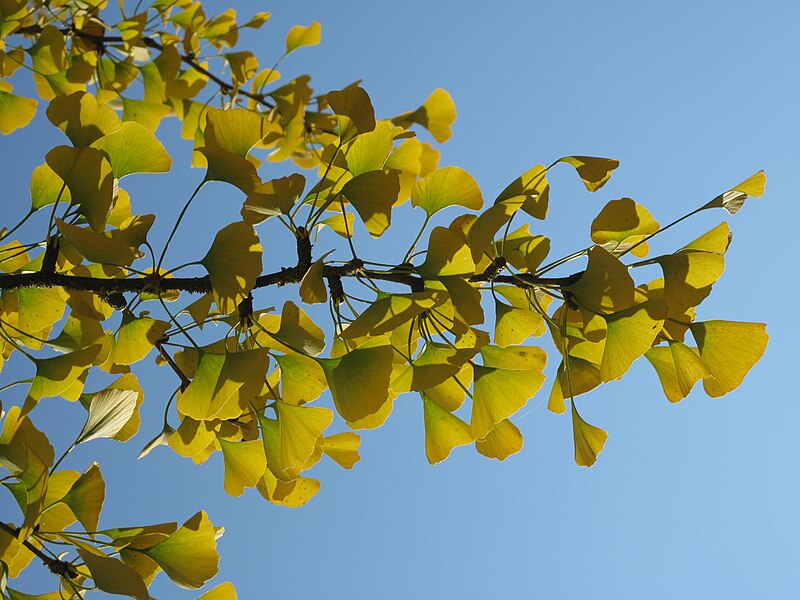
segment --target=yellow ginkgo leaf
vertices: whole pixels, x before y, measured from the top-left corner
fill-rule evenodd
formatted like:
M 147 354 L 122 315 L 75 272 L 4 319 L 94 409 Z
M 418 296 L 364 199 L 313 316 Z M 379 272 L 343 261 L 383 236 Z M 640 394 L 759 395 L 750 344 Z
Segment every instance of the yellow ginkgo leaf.
M 513 197 L 493 205 L 480 214 L 475 222 L 469 230 L 469 246 L 471 250 L 473 261 L 479 261 L 491 244 L 495 235 L 514 215 L 524 201 L 524 197 Z
M 288 354 L 286 355 L 278 355 L 274 357 L 280 368 L 281 386 L 281 398 L 286 404 L 299 405 L 315 400 L 327 387 L 327 381 L 323 370 L 315 360 L 300 354 Z
M 361 441 L 360 436 L 353 432 L 345 432 L 324 437 L 321 444 L 322 452 L 333 460 L 343 468 L 350 469 L 360 458 L 358 451 Z
M 98 149 L 106 153 L 110 161 L 115 179 L 120 179 L 130 174 L 137 173 L 162 173 L 170 170 L 172 161 L 169 155 L 150 129 L 141 124 L 134 121 L 125 121 L 117 130 L 107 134 L 91 143 L 91 147 Z
M 499 195 L 494 204 L 507 203 L 513 205 L 519 203 L 525 212 L 537 219 L 543 219 L 547 216 L 549 200 L 549 185 L 546 175 L 547 171 L 543 165 L 536 165 L 510 183 Z
M 22 128 L 28 125 L 35 115 L 38 102 L 33 99 L 12 94 L 4 90 L 0 90 L 0 133 L 7 135 L 18 129 Z
M 218 231 L 210 249 L 200 262 L 208 271 L 217 307 L 223 314 L 229 314 L 237 309 L 240 302 L 246 298 L 254 286 L 257 278 L 262 269 L 262 248 L 257 235 L 252 226 L 244 222 L 234 222 Z M 234 270 L 231 265 L 237 265 Z
M 562 414 L 566 411 L 565 399 L 571 396 L 576 396 L 592 390 L 602 383 L 599 366 L 581 358 L 570 356 L 568 375 L 563 360 L 560 365 L 548 401 L 548 409 L 558 414 Z
M 199 455 L 210 445 L 213 445 L 216 436 L 213 430 L 213 423 L 206 421 L 200 421 L 184 416 L 178 428 L 168 437 L 168 445 L 177 455 L 192 458 Z M 199 464 L 204 460 L 197 460 L 196 463 Z
M 450 94 L 441 88 L 436 88 L 422 105 L 414 111 L 394 117 L 391 122 L 406 128 L 413 123 L 418 123 L 427 129 L 438 143 L 442 143 L 451 137 L 451 128 L 456 118 L 456 109 Z
M 606 338 L 602 360 L 600 364 L 600 372 L 603 382 L 621 378 L 635 360 L 649 349 L 660 331 L 666 317 L 666 307 L 663 301 L 652 300 L 605 317 L 607 324 Z
M 98 139 L 119 129 L 122 123 L 116 113 L 108 106 L 97 101 L 94 95 L 80 91 L 65 95 L 59 95 L 53 99 L 47 109 L 46 113 L 49 120 L 66 134 L 75 147 L 88 147 Z
M 280 351 L 289 353 L 293 352 L 315 356 L 322 352 L 325 346 L 324 333 L 304 311 L 291 301 L 287 301 L 283 305 L 281 315 L 266 313 L 259 315 L 258 322 L 262 329 L 255 334 L 255 340 L 263 347 L 273 348 Z
M 474 438 L 485 438 L 496 424 L 516 413 L 540 388 L 544 380 L 542 373 L 536 370 L 515 370 L 482 366 L 474 366 L 474 393 L 470 425 Z
M 146 600 L 150 598 L 145 584 L 139 573 L 118 559 L 110 557 L 90 547 L 83 545 L 77 548 L 77 552 L 88 570 L 95 585 L 98 589 L 109 593 L 127 596 L 140 600 Z
M 71 203 L 71 193 L 65 183 L 46 162 L 34 169 L 31 175 L 30 186 L 31 208 L 35 210 L 54 203 L 58 200 L 67 203 Z
M 128 266 L 140 255 L 136 248 L 130 246 L 119 236 L 113 238 L 104 234 L 95 232 L 90 229 L 78 227 L 66 223 L 60 219 L 55 219 L 55 223 L 62 234 L 77 251 L 88 260 L 99 263 L 120 266 Z
M 710 321 L 692 323 L 689 328 L 698 345 L 701 360 L 711 373 L 711 378 L 704 379 L 703 386 L 707 394 L 712 397 L 720 397 L 735 389 L 743 380 L 745 376 L 764 354 L 768 341 L 765 324 L 714 320 Z
M 435 464 L 446 459 L 454 448 L 472 443 L 473 439 L 469 425 L 453 414 L 446 410 L 422 393 L 425 435 L 425 446 L 426 456 L 430 464 Z
M 90 367 L 101 348 L 101 345 L 93 345 L 70 353 L 44 359 L 34 358 L 33 360 L 36 365 L 36 374 L 31 384 L 28 397 L 33 400 L 60 395 L 77 381 L 86 371 Z
M 237 595 L 234 586 L 229 582 L 225 582 L 218 585 L 201 596 L 196 600 L 237 600 Z
M 560 159 L 556 162 L 564 162 L 570 164 L 575 168 L 588 191 L 593 192 L 602 187 L 608 180 L 611 176 L 613 170 L 619 166 L 619 162 L 613 159 L 583 156 L 568 156 Z
M 316 304 L 326 302 L 328 298 L 327 289 L 323 275 L 324 271 L 324 259 L 334 251 L 331 250 L 317 260 L 313 262 L 302 278 L 299 288 L 299 294 L 304 303 L 309 304 Z
M 305 186 L 306 181 L 302 174 L 295 173 L 288 176 L 271 180 L 257 186 L 250 192 L 242 208 L 241 213 L 243 220 L 247 223 L 253 225 L 260 223 L 270 216 L 282 215 L 288 215 L 302 194 Z
M 176 585 L 189 589 L 198 589 L 217 573 L 219 558 L 216 551 L 216 532 L 205 512 L 201 511 L 188 520 L 176 531 L 164 540 L 151 547 L 139 550 L 158 564 Z
M 65 495 L 61 498 L 61 502 L 67 505 L 87 531 L 96 531 L 100 514 L 105 497 L 105 485 L 97 463 L 93 463 L 73 484 Z
M 343 332 L 342 336 L 346 339 L 353 339 L 369 335 L 376 336 L 395 329 L 425 311 L 440 304 L 444 299 L 435 291 L 425 290 L 427 291 L 398 294 L 384 294 L 380 296 L 355 319 Z
M 475 444 L 477 452 L 489 458 L 493 458 L 503 461 L 509 456 L 518 452 L 522 449 L 523 443 L 523 438 L 521 432 L 510 420 L 506 419 L 496 424 L 490 432 L 485 438 L 476 440 Z
M 347 147 L 344 153 L 348 171 L 355 176 L 371 171 L 380 170 L 385 167 L 400 170 L 404 164 L 396 160 L 391 164 L 387 164 L 387 159 L 392 151 L 394 139 L 393 134 L 394 129 L 391 123 L 386 121 L 380 121 L 375 124 L 373 130 L 364 132 L 360 130 L 358 136 Z M 417 166 L 417 171 L 421 167 Z
M 400 190 L 399 176 L 396 170 L 378 170 L 359 174 L 345 183 L 341 190 L 341 195 L 355 208 L 371 236 L 378 237 L 390 226 L 392 206 L 396 203 Z
M 276 406 L 279 427 L 281 460 L 285 468 L 291 469 L 303 464 L 311 457 L 322 438 L 322 433 L 331 423 L 334 415 L 330 409 L 294 405 L 278 401 Z
M 423 208 L 429 216 L 449 206 L 458 205 L 478 211 L 483 205 L 483 199 L 480 189 L 472 176 L 465 171 L 457 167 L 444 167 L 433 172 L 417 181 L 412 191 L 411 198 L 413 205 Z
M 574 401 L 572 403 L 572 417 L 574 448 L 574 458 L 577 465 L 591 467 L 596 461 L 597 457 L 603 449 L 605 443 L 609 435 L 603 429 L 593 426 L 582 419 L 577 410 Z
M 626 266 L 605 249 L 599 246 L 594 246 L 589 251 L 589 258 L 587 267 L 579 279 L 574 283 L 566 287 L 574 296 L 579 305 L 597 313 L 609 314 L 629 308 L 633 303 L 633 296 L 634 284 Z
M 472 274 L 475 268 L 470 249 L 460 235 L 445 227 L 436 227 L 431 231 L 425 262 L 416 268 L 417 272 L 427 277 L 437 277 Z
M 766 178 L 762 169 L 736 186 L 714 198 L 701 208 L 703 209 L 720 207 L 725 209 L 728 213 L 733 214 L 737 213 L 749 196 L 759 197 L 763 194 L 766 182 Z
M 230 72 L 234 83 L 240 87 L 256 75 L 259 68 L 259 64 L 258 60 L 252 52 L 248 51 L 225 52 L 222 55 L 230 67 Z
M 338 118 L 340 139 L 346 143 L 361 133 L 373 131 L 376 125 L 374 110 L 367 92 L 358 86 L 350 86 L 342 90 L 329 92 L 325 97 L 327 102 Z
M 235 442 L 227 441 L 221 438 L 216 438 L 222 451 L 225 470 L 224 481 L 224 489 L 230 496 L 240 496 L 246 488 L 255 487 L 266 470 L 266 459 L 262 442 L 258 440 Z
M 290 482 L 284 482 L 279 480 L 268 470 L 257 486 L 258 491 L 271 503 L 292 508 L 296 508 L 304 505 L 320 490 L 320 482 L 312 478 L 300 477 Z
M 170 106 L 161 103 L 122 97 L 123 110 L 122 117 L 123 122 L 130 121 L 134 121 L 141 124 L 151 131 L 155 132 L 159 125 L 162 119 L 169 115 L 172 111 Z
M 540 335 L 544 332 L 544 321 L 542 315 L 531 310 L 513 307 L 495 298 L 495 331 L 494 342 L 501 347 L 519 344 L 525 341 L 528 337 Z
M 608 202 L 591 224 L 591 239 L 613 254 L 618 255 L 632 248 L 631 253 L 639 257 L 647 255 L 647 244 L 642 242 L 644 238 L 659 231 L 659 225 L 646 209 L 629 198 L 618 199 Z
M 678 402 L 689 395 L 692 388 L 697 381 L 711 376 L 710 372 L 701 359 L 697 350 L 677 341 L 671 341 L 668 346 L 656 346 L 646 352 L 645 356 L 655 369 L 667 399 L 671 402 Z
M 110 359 L 113 363 L 121 365 L 129 365 L 139 361 L 146 357 L 158 340 L 162 338 L 169 327 L 169 322 L 157 320 L 147 317 L 136 317 L 126 313 L 123 317 L 121 325 L 117 334 L 116 343 L 111 353 Z
M 321 40 L 321 26 L 319 22 L 314 21 L 308 26 L 304 26 L 296 25 L 289 30 L 286 40 L 286 52 L 287 54 L 303 46 L 311 46 L 319 44 Z
M 104 152 L 93 148 L 74 148 L 66 146 L 59 146 L 47 152 L 46 161 L 51 168 L 66 184 L 70 191 L 71 197 L 78 208 L 78 212 L 82 214 L 95 232 L 100 233 L 104 230 L 108 213 L 111 207 L 113 197 L 114 177 L 112 167 Z
M 392 368 L 393 351 L 386 338 L 378 337 L 337 358 L 317 358 L 325 373 L 337 411 L 347 422 L 354 423 L 378 412 L 389 400 L 389 384 Z

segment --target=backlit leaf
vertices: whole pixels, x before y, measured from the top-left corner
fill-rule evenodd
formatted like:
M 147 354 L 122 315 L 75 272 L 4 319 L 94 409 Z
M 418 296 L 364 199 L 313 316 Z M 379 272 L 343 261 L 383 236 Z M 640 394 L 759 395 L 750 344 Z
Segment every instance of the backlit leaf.
M 762 169 L 744 181 L 716 197 L 703 206 L 702 209 L 722 207 L 731 214 L 737 213 L 749 196 L 759 197 L 763 194 L 766 182 L 766 178 Z
M 598 313 L 611 313 L 626 309 L 633 304 L 633 295 L 634 285 L 627 268 L 615 257 L 603 248 L 599 246 L 595 246 L 589 250 L 589 259 L 587 267 L 578 281 L 566 288 L 573 293 L 579 305 Z
M 196 600 L 238 600 L 234 586 L 229 582 L 225 582 L 215 587 L 202 595 Z
M 509 184 L 500 194 L 495 201 L 495 205 L 506 204 L 511 207 L 519 204 L 525 212 L 537 219 L 543 219 L 547 216 L 549 201 L 549 185 L 546 175 L 547 171 L 543 165 L 536 165 Z
M 393 118 L 391 122 L 407 128 L 412 123 L 418 123 L 427 129 L 438 143 L 442 143 L 451 137 L 451 128 L 456 118 L 456 109 L 450 94 L 441 88 L 436 88 L 421 106 L 413 112 L 405 113 Z
M 360 435 L 351 432 L 345 432 L 328 436 L 323 438 L 321 448 L 324 454 L 328 456 L 343 468 L 350 469 L 360 458 L 358 451 L 361 441 Z
M 646 352 L 645 356 L 655 369 L 667 399 L 674 403 L 679 401 L 688 396 L 693 386 L 698 380 L 712 377 L 711 373 L 702 361 L 696 348 L 689 347 L 681 342 L 675 341 L 666 346 L 656 346 Z
M 257 235 L 252 226 L 244 222 L 234 222 L 218 231 L 210 249 L 200 262 L 205 266 L 209 274 L 216 304 L 222 313 L 229 314 L 235 310 L 243 299 L 247 297 L 262 269 L 261 257 L 262 248 Z M 230 269 L 231 265 L 236 265 L 236 269 Z
M 591 227 L 591 239 L 613 254 L 618 254 L 625 251 L 634 245 L 638 245 L 631 252 L 637 256 L 644 256 L 647 252 L 647 245 L 639 242 L 646 237 L 659 231 L 659 225 L 646 209 L 629 198 L 624 198 L 617 200 L 613 200 L 608 203 L 593 221 Z
M 100 590 L 113 594 L 125 595 L 140 600 L 150 600 L 147 588 L 142 578 L 136 571 L 119 560 L 90 549 L 78 546 L 77 551 L 90 573 L 95 584 Z
M 653 342 L 660 331 L 666 316 L 666 308 L 663 302 L 650 301 L 635 306 L 606 317 L 607 325 L 607 334 L 602 361 L 600 367 L 601 376 L 604 382 L 621 378 L 636 358 L 642 355 L 652 346 Z
M 481 192 L 473 177 L 465 171 L 457 167 L 444 167 L 433 172 L 417 181 L 412 191 L 412 205 L 422 207 L 430 216 L 449 206 L 458 205 L 474 210 L 479 210 L 483 205 L 483 200 Z
M 596 462 L 596 458 L 602 450 L 608 437 L 607 433 L 602 429 L 594 426 L 584 421 L 579 414 L 575 406 L 574 402 L 572 402 L 572 417 L 574 448 L 575 452 L 574 457 L 576 465 L 590 467 Z
M 333 419 L 333 412 L 329 409 L 294 405 L 278 401 L 276 406 L 280 435 L 280 447 L 282 462 L 286 468 L 294 468 L 305 463 L 315 451 L 317 444 L 322 439 L 322 431 L 330 425 Z
M 342 187 L 341 194 L 355 208 L 365 225 L 369 233 L 374 237 L 378 237 L 390 226 L 392 207 L 397 200 L 400 190 L 398 172 L 393 170 L 368 171 L 352 178 Z
M 169 322 L 157 320 L 145 316 L 137 318 L 127 313 L 123 317 L 116 339 L 116 344 L 111 354 L 110 358 L 113 363 L 121 365 L 129 365 L 144 359 L 152 349 L 155 343 L 161 339 L 169 328 Z
M 328 297 L 327 290 L 323 276 L 324 268 L 324 259 L 334 251 L 330 251 L 317 260 L 313 262 L 303 277 L 299 287 L 299 294 L 304 303 L 309 304 L 316 304 L 326 302 Z
M 506 419 L 496 424 L 486 437 L 475 441 L 476 450 L 481 454 L 489 458 L 493 458 L 503 461 L 509 456 L 518 452 L 522 449 L 523 443 L 523 438 L 518 428 L 510 420 Z
M 75 147 L 87 147 L 100 138 L 117 130 L 123 125 L 113 109 L 105 104 L 98 103 L 94 95 L 81 91 L 55 97 L 47 108 L 46 114 L 51 123 L 66 133 L 68 137 Z
M 320 487 L 319 481 L 310 478 L 300 477 L 290 482 L 284 482 L 279 480 L 268 470 L 260 482 L 257 487 L 262 496 L 274 504 L 292 508 L 296 508 L 304 505 L 319 491 Z
M 93 345 L 70 353 L 44 359 L 33 359 L 36 366 L 36 374 L 31 385 L 28 395 L 33 400 L 61 395 L 81 377 L 92 364 L 100 349 L 101 345 Z
M 319 22 L 314 21 L 308 26 L 302 26 L 298 25 L 291 28 L 287 35 L 286 42 L 286 52 L 287 54 L 303 46 L 311 46 L 319 44 L 321 40 L 321 26 Z
M 137 405 L 138 394 L 133 390 L 107 389 L 94 395 L 89 406 L 87 420 L 77 438 L 76 444 L 82 443 L 99 438 L 113 438 L 130 419 Z
M 0 133 L 7 135 L 18 129 L 28 125 L 35 115 L 37 105 L 37 101 L 33 99 L 12 94 L 6 91 L 0 90 Z
M 240 496 L 246 488 L 255 487 L 266 470 L 266 459 L 262 442 L 258 440 L 235 442 L 230 442 L 217 437 L 222 451 L 225 469 L 224 482 L 224 489 L 230 496 Z
M 305 186 L 305 179 L 302 174 L 295 173 L 288 176 L 271 180 L 257 186 L 249 194 L 242 208 L 241 213 L 244 221 L 249 224 L 254 225 L 263 221 L 270 216 L 282 215 L 288 215 L 302 194 Z
M 97 530 L 99 517 L 105 497 L 105 485 L 97 463 L 93 463 L 74 483 L 60 501 L 68 505 L 86 531 L 92 532 Z
M 434 291 L 425 291 L 400 294 L 388 294 L 380 296 L 357 317 L 341 334 L 346 339 L 352 339 L 370 335 L 379 335 L 397 328 L 423 312 L 437 305 L 441 302 L 440 296 Z
M 556 162 L 564 162 L 570 164 L 575 168 L 588 191 L 593 192 L 602 187 L 608 180 L 611 176 L 613 170 L 619 166 L 619 162 L 613 159 L 583 156 L 569 156 L 560 159 Z
M 425 435 L 425 446 L 426 456 L 430 464 L 435 464 L 446 459 L 454 448 L 460 446 L 472 443 L 473 439 L 469 425 L 456 416 L 441 407 L 423 393 L 422 396 L 424 417 Z
M 473 366 L 475 374 L 473 403 L 470 423 L 472 434 L 477 438 L 485 438 L 496 424 L 513 415 L 533 397 L 544 381 L 542 373 L 536 370 L 515 370 L 482 366 Z
M 359 86 L 350 86 L 342 90 L 329 92 L 325 97 L 327 102 L 338 118 L 340 137 L 343 142 L 349 141 L 359 134 L 373 131 L 376 126 L 374 111 L 368 94 Z
M 299 405 L 315 400 L 327 387 L 326 377 L 322 369 L 315 360 L 300 354 L 288 354 L 286 355 L 278 355 L 274 357 L 280 368 L 281 386 L 281 398 L 286 404 Z
M 160 173 L 170 171 L 172 159 L 150 129 L 134 121 L 125 121 L 117 130 L 98 138 L 90 146 L 106 153 L 110 160 L 114 177 L 120 179 L 130 174 L 137 173 Z

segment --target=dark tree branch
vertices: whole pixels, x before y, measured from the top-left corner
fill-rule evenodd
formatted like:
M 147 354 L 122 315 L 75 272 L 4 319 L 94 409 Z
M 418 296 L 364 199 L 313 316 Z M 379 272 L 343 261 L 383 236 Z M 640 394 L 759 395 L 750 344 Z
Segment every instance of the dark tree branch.
M 20 530 L 11 526 L 4 522 L 0 521 L 0 530 L 2 530 L 12 537 L 16 539 L 31 552 L 44 563 L 50 572 L 56 575 L 61 576 L 67 575 L 71 580 L 78 576 L 77 572 L 71 564 L 61 560 L 49 557 L 32 543 L 26 539 L 19 540 L 18 537 Z

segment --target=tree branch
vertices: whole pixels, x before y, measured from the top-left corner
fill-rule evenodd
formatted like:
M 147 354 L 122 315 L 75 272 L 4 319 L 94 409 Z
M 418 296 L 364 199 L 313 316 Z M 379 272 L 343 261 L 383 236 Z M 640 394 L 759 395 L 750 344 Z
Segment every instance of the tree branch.
M 68 576 L 71 580 L 78 576 L 77 572 L 71 564 L 48 556 L 27 539 L 18 540 L 19 530 L 0 520 L 0 530 L 2 530 L 15 539 L 42 561 L 51 573 L 60 576 Z

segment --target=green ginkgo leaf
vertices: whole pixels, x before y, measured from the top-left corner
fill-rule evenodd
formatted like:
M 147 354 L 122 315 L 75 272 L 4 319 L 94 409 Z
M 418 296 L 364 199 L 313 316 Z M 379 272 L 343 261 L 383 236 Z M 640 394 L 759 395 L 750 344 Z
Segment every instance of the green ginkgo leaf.
M 69 507 L 86 531 L 92 532 L 97 530 L 100 513 L 105 499 L 105 484 L 99 469 L 99 465 L 95 462 L 76 480 L 61 500 L 65 504 Z
M 358 452 L 360 445 L 361 439 L 359 435 L 353 432 L 344 432 L 328 436 L 323 438 L 321 445 L 322 452 L 333 460 L 340 466 L 347 469 L 352 468 L 354 464 L 360 460 Z
M 647 252 L 647 244 L 642 242 L 644 238 L 659 231 L 659 225 L 646 209 L 629 198 L 624 198 L 617 200 L 612 200 L 605 206 L 591 224 L 591 239 L 613 254 L 618 255 L 633 247 L 632 252 L 635 256 L 645 256 Z
M 765 324 L 714 320 L 710 321 L 691 323 L 690 330 L 697 343 L 701 359 L 711 374 L 711 378 L 704 379 L 703 386 L 707 394 L 712 397 L 719 397 L 728 393 L 738 387 L 748 372 L 764 354 L 768 341 Z
M 286 43 L 286 52 L 287 54 L 301 47 L 317 45 L 321 42 L 321 26 L 319 22 L 314 21 L 308 26 L 302 26 L 298 25 L 291 28 L 287 34 Z
M 15 131 L 28 125 L 35 115 L 37 104 L 37 100 L 12 94 L 5 90 L 0 89 L 0 132 L 4 135 L 8 135 Z
M 323 370 L 315 360 L 299 354 L 288 354 L 286 355 L 278 355 L 274 357 L 280 368 L 281 386 L 281 397 L 283 402 L 293 405 L 300 405 L 315 400 L 327 387 L 327 381 Z
M 393 148 L 393 127 L 390 122 L 380 121 L 375 124 L 373 130 L 360 133 L 346 148 L 345 157 L 348 171 L 354 176 L 371 171 L 382 170 L 384 166 L 399 170 L 403 169 L 395 163 L 387 165 L 387 160 Z
M 474 178 L 467 172 L 457 167 L 444 167 L 433 172 L 417 181 L 412 191 L 411 198 L 413 205 L 423 208 L 429 216 L 449 206 L 458 205 L 474 210 L 479 210 L 483 205 L 483 198 L 480 190 Z
M 169 322 L 156 320 L 146 316 L 136 317 L 127 312 L 123 317 L 116 339 L 116 343 L 109 359 L 115 364 L 122 365 L 129 365 L 144 359 L 152 349 L 155 343 L 161 339 L 169 328 Z
M 509 456 L 518 452 L 522 449 L 523 443 L 523 438 L 521 432 L 509 419 L 505 419 L 497 423 L 486 437 L 475 441 L 476 450 L 481 454 L 489 458 L 493 458 L 503 461 Z
M 603 429 L 593 426 L 582 419 L 577 410 L 573 401 L 572 404 L 572 417 L 574 448 L 574 461 L 580 466 L 590 467 L 595 463 L 597 457 L 603 449 L 605 443 L 608 437 L 607 433 Z
M 110 388 L 93 395 L 88 410 L 87 420 L 77 438 L 75 444 L 84 443 L 94 439 L 103 438 L 114 438 L 131 418 L 137 406 L 138 394 L 135 390 L 115 389 Z
M 453 414 L 442 407 L 422 393 L 421 395 L 423 403 L 426 456 L 430 464 L 435 464 L 446 459 L 454 448 L 472 443 L 474 439 L 470 431 L 469 425 Z
M 759 197 L 763 194 L 766 182 L 766 178 L 762 169 L 736 186 L 714 198 L 701 208 L 705 209 L 721 207 L 731 214 L 737 213 L 749 196 Z
M 51 168 L 66 184 L 70 191 L 71 198 L 94 231 L 100 233 L 104 230 L 108 214 L 112 204 L 114 181 L 113 171 L 110 163 L 103 152 L 94 148 L 74 148 L 66 146 L 59 146 L 47 152 L 46 161 Z
M 389 385 L 392 369 L 393 351 L 386 338 L 378 337 L 337 358 L 316 358 L 325 372 L 337 412 L 348 422 L 352 424 L 378 412 L 389 400 Z
M 237 442 L 231 442 L 220 438 L 216 438 L 222 450 L 224 465 L 224 489 L 229 495 L 239 497 L 245 489 L 255 487 L 267 468 L 263 444 L 260 440 L 256 440 Z
M 162 119 L 169 115 L 172 111 L 171 107 L 162 103 L 155 102 L 130 98 L 122 98 L 123 109 L 122 118 L 123 122 L 132 121 L 138 122 L 151 131 L 155 132 L 159 125 Z
M 200 511 L 186 522 L 176 531 L 166 539 L 151 547 L 139 550 L 158 564 L 176 585 L 189 589 L 198 589 L 217 573 L 219 556 L 216 551 L 216 532 L 205 512 Z
M 666 317 L 666 307 L 663 301 L 651 300 L 605 317 L 607 324 L 607 331 L 604 350 L 600 368 L 601 378 L 605 382 L 621 378 L 635 360 L 642 355 L 651 347 L 663 324 Z
M 246 298 L 254 286 L 257 278 L 262 269 L 262 248 L 257 235 L 252 226 L 244 222 L 235 222 L 219 230 L 209 250 L 200 262 L 208 271 L 217 307 L 223 314 L 229 314 L 237 309 L 240 302 Z M 230 269 L 231 265 L 236 265 L 236 269 Z
M 611 176 L 613 170 L 619 166 L 619 162 L 613 159 L 583 156 L 568 156 L 560 159 L 555 162 L 564 162 L 570 164 L 575 168 L 588 191 L 593 192 L 602 187 L 608 180 Z
M 368 93 L 359 86 L 350 86 L 342 90 L 329 92 L 325 97 L 326 101 L 337 116 L 339 125 L 339 131 L 342 142 L 347 142 L 361 133 L 372 132 L 376 126 L 374 111 Z
M 355 208 L 371 236 L 378 237 L 390 226 L 392 207 L 398 199 L 400 188 L 398 171 L 392 170 L 379 170 L 366 172 L 352 178 L 341 188 L 341 195 Z
M 117 130 L 121 127 L 122 123 L 113 109 L 103 103 L 99 103 L 94 95 L 80 91 L 65 95 L 56 96 L 51 102 L 46 111 L 47 116 L 51 123 L 63 131 L 75 147 L 87 147 L 100 138 Z
M 141 600 L 149 600 L 150 596 L 143 580 L 138 572 L 118 559 L 110 557 L 88 547 L 81 546 L 76 550 L 88 569 L 97 588 L 108 593 L 127 596 Z
M 91 147 L 98 149 L 106 153 L 110 161 L 115 179 L 120 179 L 130 174 L 137 173 L 162 173 L 170 170 L 172 161 L 169 155 L 150 129 L 141 124 L 134 121 L 125 121 L 117 130 L 107 134 L 91 143 Z
M 58 200 L 69 204 L 71 201 L 71 193 L 65 183 L 53 170 L 46 162 L 34 169 L 31 175 L 30 185 L 31 207 L 35 210 L 54 203 Z
M 413 123 L 418 123 L 427 129 L 438 143 L 442 143 L 451 137 L 451 128 L 456 118 L 456 108 L 450 94 L 443 89 L 437 88 L 430 95 L 422 105 L 414 111 L 394 117 L 391 122 L 406 128 Z

